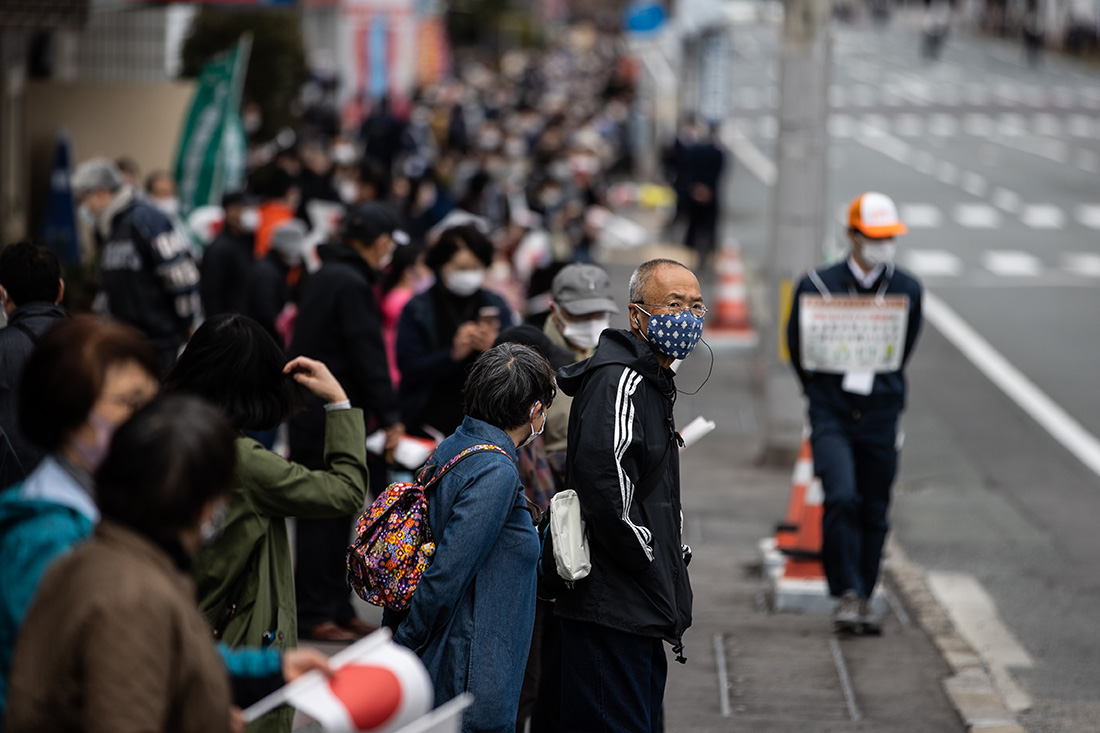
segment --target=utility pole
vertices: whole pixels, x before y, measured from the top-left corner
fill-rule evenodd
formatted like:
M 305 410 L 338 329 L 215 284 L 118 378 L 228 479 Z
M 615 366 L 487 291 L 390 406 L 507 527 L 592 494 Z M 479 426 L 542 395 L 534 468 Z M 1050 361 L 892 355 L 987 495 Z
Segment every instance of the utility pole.
M 771 239 L 768 255 L 769 312 L 777 315 L 764 329 L 762 341 L 766 371 L 765 396 L 767 411 L 763 461 L 788 463 L 798 452 L 804 418 L 802 395 L 787 359 L 785 328 L 793 286 L 800 276 L 819 262 L 827 227 L 826 195 L 827 191 L 828 93 L 832 59 L 829 0 L 785 0 L 780 54 L 778 132 L 776 151 L 777 175 L 772 202 Z

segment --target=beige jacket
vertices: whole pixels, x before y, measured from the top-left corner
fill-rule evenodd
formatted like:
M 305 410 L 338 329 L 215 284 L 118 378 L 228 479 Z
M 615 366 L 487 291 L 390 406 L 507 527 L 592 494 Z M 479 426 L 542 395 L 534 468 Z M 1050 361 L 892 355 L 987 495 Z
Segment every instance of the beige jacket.
M 96 528 L 94 538 L 57 562 L 48 571 L 29 610 L 16 647 L 8 691 L 7 733 L 46 733 L 66 731 L 125 733 L 228 733 L 231 688 L 209 628 L 196 606 L 194 582 L 162 548 L 126 527 L 105 520 Z

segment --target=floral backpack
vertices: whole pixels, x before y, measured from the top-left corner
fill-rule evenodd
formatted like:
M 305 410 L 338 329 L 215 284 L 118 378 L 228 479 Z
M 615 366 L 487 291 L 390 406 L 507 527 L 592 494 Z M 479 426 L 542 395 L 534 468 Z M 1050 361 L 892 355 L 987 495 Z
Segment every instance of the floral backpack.
M 461 460 L 480 452 L 496 452 L 509 456 L 505 450 L 493 444 L 477 444 L 464 449 L 433 474 L 434 467 L 429 459 L 428 463 L 418 474 L 415 482 L 397 482 L 390 484 L 356 522 L 356 538 L 347 552 L 347 566 L 349 583 L 359 596 L 369 603 L 395 611 L 403 611 L 409 607 L 414 592 L 424 572 L 430 564 L 436 549 L 428 519 L 428 491 Z

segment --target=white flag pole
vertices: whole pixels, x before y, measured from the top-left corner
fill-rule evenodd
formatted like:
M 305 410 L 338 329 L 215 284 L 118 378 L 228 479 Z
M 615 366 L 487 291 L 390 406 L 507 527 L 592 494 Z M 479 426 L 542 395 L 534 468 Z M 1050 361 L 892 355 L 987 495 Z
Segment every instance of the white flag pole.
M 319 671 L 311 671 L 275 691 L 243 711 L 245 722 L 250 723 L 285 703 L 294 694 L 327 683 L 327 677 Z M 390 630 L 383 628 L 364 638 L 329 658 L 330 667 L 334 670 L 391 642 L 392 634 Z

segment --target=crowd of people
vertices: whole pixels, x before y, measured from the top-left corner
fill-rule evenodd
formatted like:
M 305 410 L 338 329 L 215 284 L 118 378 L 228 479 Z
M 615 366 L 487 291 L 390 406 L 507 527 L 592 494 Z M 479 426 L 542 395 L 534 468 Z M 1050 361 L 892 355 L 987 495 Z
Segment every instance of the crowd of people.
M 590 262 L 610 180 L 628 167 L 633 67 L 603 38 L 586 47 L 504 59 L 499 73 L 479 66 L 401 106 L 380 99 L 358 129 L 326 137 L 306 127 L 291 146 L 252 150 L 248 188 L 225 193 L 213 224 L 205 231 L 178 209 L 170 176 L 152 174 L 142 188 L 133 163 L 96 158 L 78 165 L 71 182 L 91 237 L 96 291 L 90 314 L 70 305 L 58 258 L 33 242 L 12 243 L 0 252 L 0 298 L 8 320 L 0 335 L 0 717 L 2 730 L 242 730 L 240 709 L 308 670 L 330 671 L 323 655 L 298 647 L 299 639 L 349 643 L 374 631 L 350 602 L 346 561 L 353 517 L 389 483 L 418 467 L 393 461 L 404 440 L 435 444 L 432 466 L 486 445 L 439 480 L 428 505 L 436 552 L 407 610 L 383 614 L 396 642 L 416 651 L 429 671 L 439 704 L 466 691 L 475 695 L 463 730 L 660 730 L 667 640 L 682 661 L 682 634 L 690 623 L 689 551 L 680 543 L 673 358 L 686 358 L 699 338 L 706 309 L 693 272 L 671 259 L 646 262 L 618 298 L 605 271 Z M 554 494 L 568 486 L 581 494 L 592 538 L 592 575 L 556 600 L 538 592 L 542 543 L 536 526 Z M 294 712 L 284 706 L 249 725 L 249 731 L 290 731 Z M 629 329 L 609 329 L 611 315 L 628 310 Z M 367 451 L 373 433 L 382 434 L 377 452 Z

